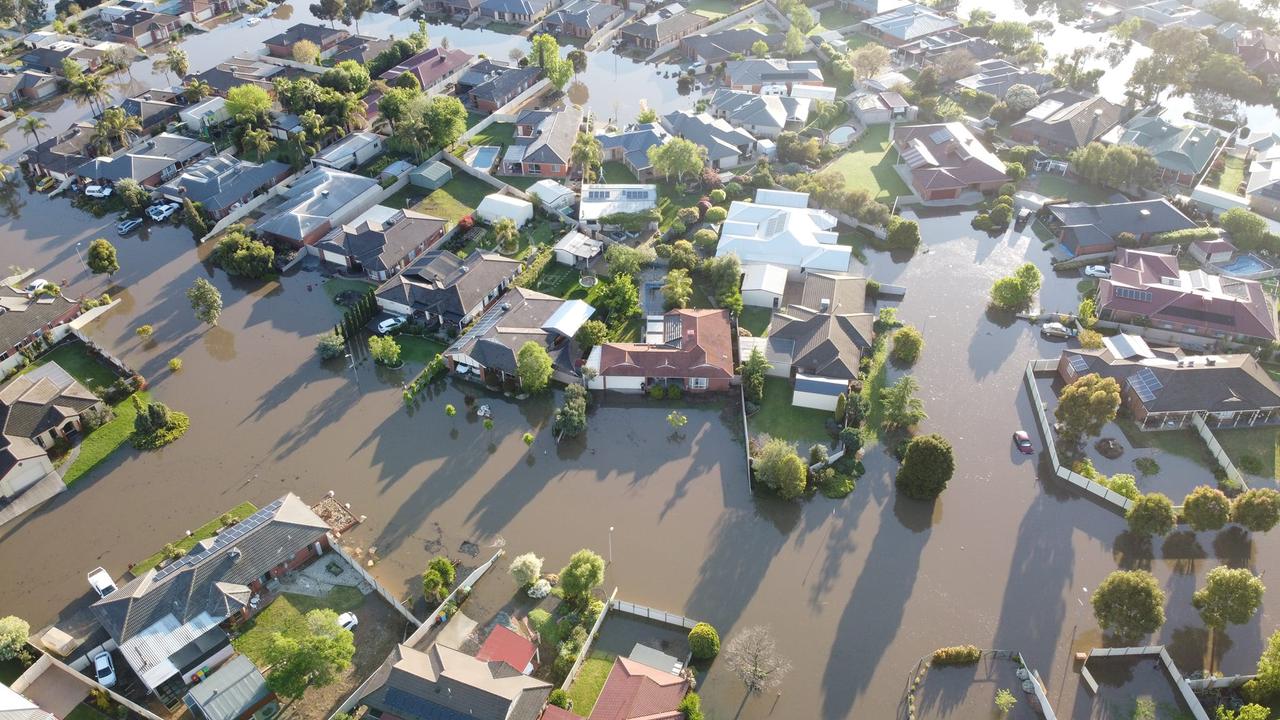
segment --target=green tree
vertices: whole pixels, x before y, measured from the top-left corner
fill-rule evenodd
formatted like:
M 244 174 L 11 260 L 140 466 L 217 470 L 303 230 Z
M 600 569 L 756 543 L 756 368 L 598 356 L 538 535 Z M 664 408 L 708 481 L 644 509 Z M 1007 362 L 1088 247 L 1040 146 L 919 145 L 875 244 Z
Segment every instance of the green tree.
M 221 294 L 213 285 L 203 278 L 197 278 L 192 287 L 187 290 L 186 295 L 199 321 L 216 326 L 223 307 Z
M 766 57 L 770 51 L 768 44 L 763 40 L 756 40 L 751 46 L 751 54 L 756 57 Z
M 704 622 L 699 622 L 691 629 L 688 635 L 688 639 L 691 652 L 694 658 L 700 660 L 707 660 L 713 658 L 720 652 L 720 640 L 717 630 L 711 625 Z
M 368 348 L 371 356 L 377 364 L 389 367 L 398 367 L 401 363 L 401 347 L 393 337 L 373 335 L 368 338 Z
M 895 478 L 896 486 L 911 499 L 930 500 L 936 498 L 946 487 L 954 472 L 954 454 L 951 446 L 946 439 L 935 433 L 912 438 L 907 447 L 902 464 Z
M 208 232 L 208 227 L 205 221 L 204 215 L 200 205 L 194 202 L 188 197 L 183 197 L 182 202 L 182 216 L 193 235 L 197 240 L 204 237 Z
M 279 696 L 290 699 L 300 698 L 309 687 L 322 687 L 332 684 L 340 674 L 350 667 L 355 650 L 351 631 L 339 626 L 337 613 L 330 609 L 315 609 L 306 613 L 303 626 L 285 633 L 274 632 L 264 654 L 264 661 L 272 668 L 267 680 L 268 687 Z
M 1208 486 L 1199 486 L 1186 496 L 1183 506 L 1182 515 L 1194 531 L 1209 531 L 1221 529 L 1230 520 L 1231 502 L 1220 489 Z
M 241 276 L 252 279 L 260 279 L 274 273 L 275 252 L 271 247 L 251 237 L 244 232 L 242 226 L 233 225 L 219 242 L 212 254 L 213 261 L 229 274 Z
M 169 49 L 164 57 L 155 61 L 153 65 L 162 70 L 167 74 L 172 73 L 179 81 L 186 76 L 189 70 L 189 59 L 187 53 L 179 46 L 175 44 Z
M 853 72 L 854 78 L 858 80 L 864 80 L 874 77 L 891 64 L 891 52 L 885 47 L 877 43 L 868 43 L 846 54 L 847 61 Z
M 344 0 L 318 0 L 318 2 L 310 4 L 309 8 L 313 16 L 318 19 L 330 21 L 332 27 L 336 27 L 336 21 L 343 19 L 345 11 L 345 5 Z
M 29 623 L 16 616 L 10 615 L 0 619 L 0 661 L 7 661 L 15 659 L 25 649 L 30 632 Z
M 552 360 L 543 346 L 533 341 L 527 341 L 520 348 L 517 354 L 516 364 L 517 374 L 521 387 L 530 394 L 540 392 L 547 387 L 552 374 Z
M 603 322 L 599 320 L 587 320 L 581 327 L 575 337 L 575 339 L 585 352 L 594 347 L 603 344 L 608 341 L 609 335 L 609 330 L 607 325 Z
M 1216 710 L 1216 720 L 1268 720 L 1271 715 L 1270 708 L 1251 703 L 1243 706 L 1236 710 L 1230 709 L 1224 705 L 1219 705 Z
M 682 138 L 673 138 L 667 143 L 650 147 L 648 151 L 648 158 L 655 172 L 663 175 L 669 181 L 672 175 L 676 176 L 678 181 L 682 183 L 685 175 L 700 172 L 705 164 L 705 148 Z
M 541 577 L 543 560 L 534 553 L 530 552 L 519 555 L 513 559 L 509 568 L 510 573 L 519 586 L 524 587 L 532 585 Z
M 1269 705 L 1273 705 L 1280 701 L 1280 630 L 1276 630 L 1270 635 L 1267 644 L 1258 661 L 1255 678 L 1244 685 L 1243 690 L 1247 699 Z
M 430 133 L 433 147 L 443 148 L 454 144 L 467 129 L 467 110 L 455 96 L 437 95 L 427 100 L 422 115 L 422 121 Z
M 296 42 L 291 51 L 292 56 L 295 61 L 305 64 L 315 64 L 319 58 L 320 53 L 320 49 L 313 41 L 302 39 Z
M 905 325 L 893 334 L 893 345 L 891 355 L 894 360 L 903 364 L 914 364 L 920 356 L 924 346 L 923 335 L 913 325 Z
M 904 219 L 895 215 L 890 217 L 887 228 L 887 242 L 890 247 L 905 249 L 914 249 L 920 244 L 921 238 L 917 221 Z
M 603 151 L 601 143 L 592 133 L 583 131 L 579 132 L 571 148 L 571 161 L 582 169 L 582 182 L 587 183 L 595 182 L 597 173 L 603 162 Z
M 588 55 L 581 49 L 575 48 L 567 53 L 565 58 L 570 64 L 575 76 L 586 71 L 588 63 Z
M 357 36 L 359 33 L 359 21 L 365 12 L 369 10 L 372 6 L 372 0 L 345 0 L 343 16 L 344 20 L 344 24 L 354 20 Z
M 722 223 L 727 217 L 727 211 L 725 208 L 713 206 L 707 210 L 703 218 L 707 223 L 716 224 Z
M 1080 322 L 1085 328 L 1092 328 L 1098 319 L 1096 301 L 1092 298 L 1085 298 L 1080 301 L 1078 308 L 1077 315 Z
M 1095 617 L 1102 629 L 1111 632 L 1121 641 L 1132 641 L 1155 632 L 1163 625 L 1165 618 L 1164 609 L 1165 595 L 1154 576 L 1143 570 L 1118 570 L 1113 572 L 1101 583 L 1092 596 L 1091 601 Z
M 621 274 L 633 277 L 638 276 L 644 267 L 652 261 L 652 257 L 641 250 L 618 243 L 610 245 L 606 250 L 604 256 L 610 274 L 616 276 Z
M 1115 379 L 1102 377 L 1094 372 L 1079 378 L 1060 392 L 1058 406 L 1055 411 L 1055 418 L 1062 426 L 1061 435 L 1067 440 L 1078 441 L 1084 437 L 1098 435 L 1103 427 L 1114 419 L 1120 403 L 1120 388 Z
M 797 29 L 801 34 L 807 33 L 814 27 L 815 23 L 811 11 L 802 4 L 797 4 L 789 11 L 789 17 L 793 28 Z
M 998 279 L 992 288 L 991 295 L 992 303 L 998 307 L 1008 310 L 1014 310 L 1026 307 L 1032 302 L 1042 283 L 1042 276 L 1038 268 L 1033 263 L 1026 263 L 1021 266 L 1011 275 Z
M 120 269 L 116 249 L 110 242 L 103 238 L 97 238 L 89 244 L 87 255 L 87 265 L 94 274 L 107 274 L 112 275 Z
M 795 445 L 779 438 L 768 438 L 752 459 L 752 469 L 757 481 L 775 492 L 784 499 L 794 499 L 803 493 L 806 485 L 808 468 L 798 454 Z
M 1236 245 L 1249 249 L 1261 249 L 1270 230 L 1266 220 L 1255 213 L 1243 208 L 1230 208 L 1219 217 L 1219 225 L 1229 234 Z
M 40 131 L 49 128 L 47 121 L 42 117 L 30 115 L 22 116 L 20 123 L 24 136 L 32 136 L 35 145 L 40 145 Z
M 568 437 L 575 437 L 579 435 L 586 429 L 588 422 L 587 417 L 588 395 L 587 391 L 582 385 L 572 384 L 565 388 L 563 405 L 555 413 L 554 428 Z
M 658 114 L 655 109 L 648 107 L 643 107 L 637 117 L 636 122 L 640 124 L 658 123 Z
M 928 417 L 924 409 L 923 402 L 914 395 L 919 389 L 918 381 L 911 375 L 905 375 L 893 384 L 882 389 L 879 396 L 883 417 L 882 424 L 885 429 L 904 428 L 912 427 Z
M 697 267 L 699 260 L 698 255 L 691 242 L 687 240 L 679 240 L 671 245 L 671 253 L 668 259 L 668 264 L 672 269 L 681 270 L 691 270 Z
M 503 217 L 494 226 L 494 232 L 495 238 L 503 252 L 509 254 L 514 254 L 518 247 L 519 236 L 518 229 L 515 223 L 511 218 Z
M 1140 535 L 1166 535 L 1172 530 L 1175 523 L 1175 514 L 1172 503 L 1168 497 L 1159 492 L 1152 492 L 1141 496 L 1135 501 L 1126 514 L 1126 518 L 1130 531 Z
M 1205 587 L 1194 592 L 1192 603 L 1199 613 L 1206 626 L 1220 631 L 1228 624 L 1243 624 L 1248 622 L 1261 606 L 1265 588 L 1261 580 L 1247 569 L 1219 566 L 1207 571 Z
M 327 70 L 316 79 L 316 84 L 333 89 L 341 93 L 363 95 L 368 91 L 372 81 L 367 69 L 361 64 L 354 60 L 343 60 Z
M 596 553 L 588 549 L 581 549 L 573 554 L 568 563 L 559 574 L 559 586 L 566 600 L 581 605 L 585 605 L 594 589 L 604 582 L 605 561 Z
M 783 48 L 783 54 L 790 58 L 794 58 L 803 54 L 806 48 L 805 35 L 801 30 L 794 26 L 789 28 L 784 37 Z
M 256 119 L 270 112 L 273 100 L 266 90 L 256 84 L 242 84 L 231 88 L 227 91 L 225 108 L 230 116 L 239 123 L 243 123 L 248 119 Z
M 639 292 L 630 275 L 624 274 L 615 274 L 611 279 L 597 284 L 588 295 L 588 301 L 591 305 L 604 312 L 610 323 L 620 323 L 640 313 Z
M 676 268 L 670 270 L 667 274 L 662 289 L 665 309 L 687 308 L 693 293 L 692 279 L 687 270 Z
M 747 400 L 759 404 L 763 399 L 765 380 L 768 372 L 773 367 L 768 361 L 763 352 L 757 347 L 752 350 L 747 359 L 739 368 L 739 372 L 742 378 L 743 389 Z
M 1253 488 L 1236 497 L 1232 504 L 1232 521 L 1254 532 L 1267 532 L 1280 523 L 1280 492 L 1270 488 Z
M 335 332 L 331 331 L 321 335 L 318 339 L 317 344 L 317 351 L 321 358 L 325 360 L 333 359 L 342 355 L 345 351 L 345 345 L 342 337 Z

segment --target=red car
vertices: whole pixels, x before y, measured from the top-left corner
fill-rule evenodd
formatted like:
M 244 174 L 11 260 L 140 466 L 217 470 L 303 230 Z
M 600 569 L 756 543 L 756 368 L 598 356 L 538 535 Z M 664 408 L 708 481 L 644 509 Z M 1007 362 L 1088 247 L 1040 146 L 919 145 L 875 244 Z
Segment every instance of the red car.
M 1013 441 L 1020 452 L 1024 454 L 1033 454 L 1035 451 L 1028 433 L 1022 429 L 1013 433 Z

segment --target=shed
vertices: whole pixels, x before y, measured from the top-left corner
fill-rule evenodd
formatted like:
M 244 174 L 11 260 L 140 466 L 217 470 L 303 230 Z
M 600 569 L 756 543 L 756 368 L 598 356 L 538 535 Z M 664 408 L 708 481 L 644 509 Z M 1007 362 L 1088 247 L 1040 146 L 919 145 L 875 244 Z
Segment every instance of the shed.
M 553 248 L 556 262 L 572 267 L 584 267 L 594 258 L 601 254 L 604 248 L 604 243 L 594 239 L 576 230 L 571 230 L 557 242 Z
M 531 195 L 536 195 L 541 202 L 553 210 L 560 211 L 572 206 L 577 197 L 573 191 L 556 181 L 550 178 L 537 181 L 525 191 Z
M 192 687 L 183 698 L 184 703 L 196 718 L 207 720 L 239 720 L 252 717 L 271 717 L 274 713 L 273 693 L 268 689 L 264 677 L 252 661 L 242 655 L 237 655 Z
M 413 171 L 413 165 L 406 161 L 402 160 L 398 160 L 391 163 L 379 173 L 378 178 L 381 181 L 398 178 L 408 172 Z
M 192 132 L 201 133 L 207 127 L 220 124 L 230 119 L 230 115 L 226 108 L 226 102 L 224 98 L 215 96 L 179 111 L 179 117 Z
M 1233 244 L 1222 238 L 1195 241 L 1189 249 L 1189 254 L 1201 264 L 1213 264 L 1226 263 L 1230 261 L 1237 249 Z
M 413 186 L 433 190 L 438 189 L 451 180 L 453 175 L 450 167 L 447 163 L 440 161 L 428 161 L 411 171 L 409 181 Z
M 774 309 L 781 306 L 785 290 L 788 273 L 786 268 L 769 264 L 750 264 L 745 267 L 741 293 L 744 305 Z
M 849 391 L 849 382 L 842 380 L 812 376 L 797 373 L 795 377 L 792 405 L 814 409 L 832 411 L 836 408 L 838 395 Z
M 533 205 L 526 201 L 498 193 L 494 193 L 485 197 L 476 209 L 475 213 L 476 217 L 492 225 L 502 218 L 508 218 L 514 221 L 517 227 L 521 227 L 533 218 Z

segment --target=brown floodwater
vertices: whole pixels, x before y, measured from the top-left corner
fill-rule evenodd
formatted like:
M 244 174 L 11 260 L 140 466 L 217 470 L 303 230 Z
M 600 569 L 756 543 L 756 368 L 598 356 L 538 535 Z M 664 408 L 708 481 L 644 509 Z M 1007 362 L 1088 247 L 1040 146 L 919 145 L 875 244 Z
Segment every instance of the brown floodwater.
M 556 446 L 547 427 L 553 397 L 519 403 L 453 382 L 431 392 L 410 412 L 399 391 L 410 372 L 318 363 L 313 340 L 339 317 L 310 272 L 267 283 L 240 283 L 205 265 L 185 229 L 165 228 L 143 237 L 115 238 L 108 218 L 93 221 L 64 202 L 19 193 L 20 209 L 0 222 L 6 264 L 34 265 L 48 279 L 68 278 L 71 292 L 99 292 L 111 282 L 87 277 L 76 258 L 75 244 L 106 234 L 119 246 L 124 303 L 89 332 L 150 378 L 156 397 L 192 416 L 188 436 L 159 452 L 139 454 L 127 449 L 49 504 L 0 530 L 0 614 L 19 613 L 38 627 L 90 601 L 83 572 L 99 564 L 120 575 L 129 563 L 245 499 L 262 504 L 289 490 L 312 500 L 331 490 L 369 520 L 343 540 L 377 552 L 376 576 L 396 592 L 412 593 L 427 559 L 440 550 L 459 557 L 464 543 L 542 554 L 552 570 L 583 546 L 607 553 L 613 525 L 609 582 L 628 600 L 713 622 L 726 639 L 747 625 L 768 624 L 794 668 L 777 695 L 749 698 L 722 665 L 714 665 L 701 690 L 712 717 L 882 718 L 894 713 L 915 660 L 941 645 L 965 643 L 1021 651 L 1042 674 L 1057 707 L 1072 708 L 1080 692 L 1070 652 L 1101 641 L 1087 606 L 1089 590 L 1116 567 L 1151 569 L 1169 592 L 1169 620 L 1160 636 L 1186 671 L 1201 667 L 1208 636 L 1189 604 L 1205 569 L 1221 562 L 1275 569 L 1277 555 L 1256 553 L 1274 538 L 1182 533 L 1152 544 L 1127 537 L 1122 520 L 1048 478 L 1043 458 L 1013 452 L 1011 431 L 1034 426 L 1021 377 L 1027 360 L 1058 351 L 1026 324 L 986 312 L 985 295 L 991 281 L 1027 258 L 1047 267 L 1046 253 L 1031 235 L 990 238 L 969 231 L 966 217 L 938 217 L 922 222 L 927 248 L 909 261 L 872 252 L 871 276 L 910 288 L 899 316 L 925 330 L 927 347 L 915 370 L 930 417 L 922 430 L 942 432 L 955 446 L 959 470 L 940 502 L 925 504 L 902 499 L 893 491 L 893 463 L 879 450 L 868 452 L 867 472 L 850 498 L 789 503 L 750 495 L 738 426 L 716 404 L 692 406 L 682 437 L 671 437 L 664 407 L 611 397 L 594 410 L 586 438 Z M 1273 592 L 1262 615 L 1218 640 L 1219 669 L 1250 671 L 1280 606 Z M 218 286 L 227 305 L 217 329 L 198 326 L 182 294 L 198 276 Z M 443 404 L 462 406 L 467 391 L 492 407 L 496 428 L 489 433 L 474 416 L 446 417 Z M 1046 308 L 1073 308 L 1077 278 L 1048 276 L 1044 293 Z M 155 326 L 154 342 L 142 344 L 132 331 L 144 322 Z M 165 369 L 172 356 L 184 359 L 181 373 Z M 519 438 L 527 429 L 538 435 L 531 450 Z

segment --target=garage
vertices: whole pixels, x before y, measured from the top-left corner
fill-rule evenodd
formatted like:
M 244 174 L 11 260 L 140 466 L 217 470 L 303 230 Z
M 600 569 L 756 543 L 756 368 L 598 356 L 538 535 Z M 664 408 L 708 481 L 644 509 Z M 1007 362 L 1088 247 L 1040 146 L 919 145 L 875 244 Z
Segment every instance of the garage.
M 792 404 L 796 406 L 829 411 L 835 411 L 838 396 L 848 390 L 848 381 L 797 374 L 794 381 L 794 386 Z

